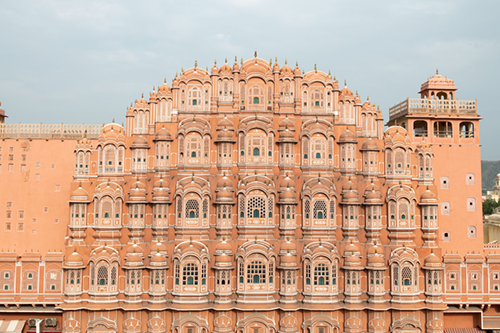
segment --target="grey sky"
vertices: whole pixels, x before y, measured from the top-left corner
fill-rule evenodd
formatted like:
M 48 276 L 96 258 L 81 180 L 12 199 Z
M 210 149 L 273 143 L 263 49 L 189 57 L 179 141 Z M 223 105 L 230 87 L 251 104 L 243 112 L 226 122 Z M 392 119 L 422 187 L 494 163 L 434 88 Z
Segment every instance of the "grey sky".
M 351 91 L 358 90 L 363 99 L 369 94 L 372 102 L 380 105 L 387 121 L 389 107 L 408 97 L 416 97 L 421 84 L 439 68 L 440 73 L 454 79 L 458 88 L 457 99 L 478 99 L 479 113 L 486 119 L 481 122 L 482 159 L 500 160 L 500 143 L 499 116 L 495 106 L 498 86 L 500 51 L 500 1 L 425 0 L 361 1 L 267 1 L 263 0 L 175 1 L 48 1 L 1 0 L 0 5 L 0 100 L 9 117 L 8 122 L 81 123 L 109 123 L 114 116 L 117 122 L 123 121 L 127 105 L 167 79 L 168 84 L 181 67 L 191 68 L 197 58 L 199 67 L 212 67 L 215 58 L 221 64 L 226 56 L 231 63 L 235 55 L 249 59 L 257 48 L 259 57 L 266 59 L 277 57 L 281 66 L 287 58 L 290 65 L 298 61 L 301 68 L 312 70 L 316 62 L 319 70 L 331 70 L 341 84 L 345 78 Z

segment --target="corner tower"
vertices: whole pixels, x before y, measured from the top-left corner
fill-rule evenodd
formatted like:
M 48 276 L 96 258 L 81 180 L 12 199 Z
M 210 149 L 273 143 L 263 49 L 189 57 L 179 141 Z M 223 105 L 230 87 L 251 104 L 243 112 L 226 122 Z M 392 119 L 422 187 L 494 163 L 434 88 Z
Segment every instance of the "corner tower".
M 477 114 L 477 100 L 460 100 L 456 98 L 456 89 L 454 81 L 440 75 L 436 70 L 436 75 L 429 79 L 421 85 L 420 98 L 409 98 L 390 108 L 388 126 L 401 126 L 407 130 L 413 144 L 419 149 L 431 149 L 433 158 L 430 162 L 418 163 L 418 174 L 430 175 L 438 186 L 438 198 L 440 202 L 439 215 L 438 246 L 442 248 L 444 252 L 458 249 L 456 244 L 465 244 L 458 250 L 462 256 L 471 251 L 483 251 L 483 241 L 481 197 L 481 163 L 479 133 L 479 120 L 483 119 Z

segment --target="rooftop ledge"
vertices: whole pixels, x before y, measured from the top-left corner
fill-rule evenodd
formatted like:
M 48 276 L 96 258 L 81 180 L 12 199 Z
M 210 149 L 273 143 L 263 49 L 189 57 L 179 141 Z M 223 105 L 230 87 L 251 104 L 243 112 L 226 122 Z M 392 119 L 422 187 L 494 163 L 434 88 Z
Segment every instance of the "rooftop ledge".
M 461 114 L 466 115 L 477 115 L 477 100 L 449 100 L 408 98 L 407 99 L 394 106 L 389 109 L 389 121 L 391 121 L 412 114 L 453 114 L 457 115 Z
M 74 139 L 80 139 L 85 136 L 90 139 L 97 139 L 102 129 L 102 125 L 90 124 L 43 124 L 41 123 L 37 124 L 15 123 L 2 123 L 0 126 L 0 139 L 16 139 L 20 138 L 29 139 L 65 139 L 69 140 Z

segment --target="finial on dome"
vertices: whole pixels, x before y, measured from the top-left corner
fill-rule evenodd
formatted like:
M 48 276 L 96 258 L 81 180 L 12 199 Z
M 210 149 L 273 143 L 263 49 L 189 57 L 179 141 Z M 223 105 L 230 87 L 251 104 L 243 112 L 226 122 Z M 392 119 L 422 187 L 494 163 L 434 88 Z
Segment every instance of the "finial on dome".
M 317 72 L 317 65 L 315 63 L 314 68 L 315 72 Z
M 439 75 L 438 69 L 436 69 L 436 75 Z
M 121 126 L 124 127 L 124 123 L 122 121 Z
M 270 58 L 269 65 L 270 66 L 272 66 L 272 58 Z
M 367 101 L 369 101 L 369 95 L 367 95 Z
M 164 84 L 166 84 L 166 76 L 164 79 Z
M 194 67 L 196 70 L 197 66 L 197 59 L 195 59 L 195 63 Z
M 235 54 L 235 62 L 237 62 L 237 56 Z
M 241 65 L 243 65 L 243 58 L 240 58 L 241 62 Z
M 277 57 L 275 57 L 275 63 L 277 63 Z
M 254 55 L 255 58 L 257 58 L 257 50 L 255 50 Z
M 255 243 L 257 243 L 258 237 L 257 239 L 257 234 L 255 237 Z
M 206 66 L 206 72 L 208 72 L 208 66 Z
M 181 67 L 181 68 L 181 72 L 183 75 L 184 71 L 183 67 Z
M 141 98 L 144 98 L 144 93 L 142 93 Z
M 336 81 L 337 81 L 335 76 L 334 74 L 333 80 Z
M 331 76 L 331 71 L 329 69 L 328 76 L 332 77 Z
M 227 56 L 225 59 L 225 63 L 227 64 Z
M 285 65 L 287 65 L 287 59 L 285 59 Z
M 176 72 L 175 78 L 179 77 L 178 76 L 178 72 Z
M 359 96 L 358 91 L 357 89 L 356 92 L 356 96 Z
M 304 76 L 305 74 L 305 70 L 303 68 L 302 73 Z
M 298 61 L 296 61 L 296 67 L 298 67 Z
M 215 58 L 214 60 L 214 66 L 218 65 L 217 64 L 217 60 Z
M 345 79 L 344 82 L 344 86 L 347 87 L 347 84 Z

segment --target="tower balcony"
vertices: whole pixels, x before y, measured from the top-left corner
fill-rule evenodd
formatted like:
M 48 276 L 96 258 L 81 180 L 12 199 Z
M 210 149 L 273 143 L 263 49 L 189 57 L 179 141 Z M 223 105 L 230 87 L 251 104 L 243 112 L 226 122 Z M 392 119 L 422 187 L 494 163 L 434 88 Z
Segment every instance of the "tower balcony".
M 477 100 L 459 100 L 429 99 L 407 98 L 407 99 L 394 106 L 389 109 L 389 122 L 402 118 L 408 115 L 416 114 L 420 115 L 424 114 L 435 115 L 456 115 L 477 116 Z

